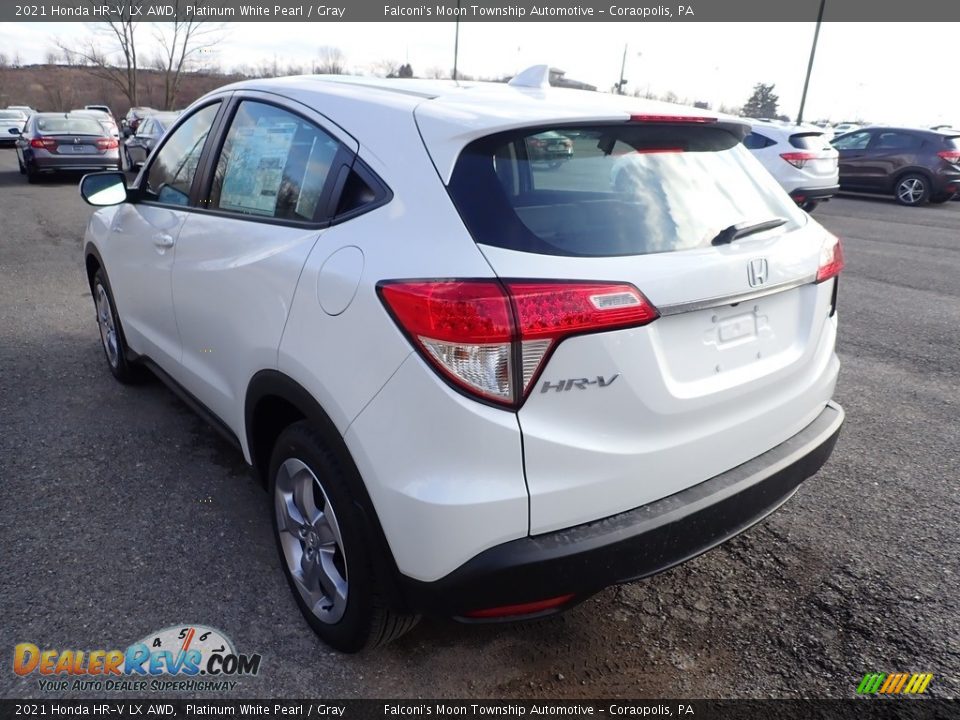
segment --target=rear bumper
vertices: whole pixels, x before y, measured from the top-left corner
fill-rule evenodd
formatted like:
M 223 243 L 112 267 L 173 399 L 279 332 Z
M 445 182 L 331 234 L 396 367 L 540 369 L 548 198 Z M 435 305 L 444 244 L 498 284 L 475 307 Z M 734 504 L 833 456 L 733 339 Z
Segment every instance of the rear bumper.
M 790 193 L 791 198 L 798 203 L 809 201 L 817 201 L 829 199 L 838 193 L 841 190 L 839 185 L 810 188 L 797 188 Z
M 518 619 L 555 613 L 581 601 L 608 586 L 650 576 L 695 557 L 737 535 L 767 516 L 789 499 L 803 481 L 818 471 L 832 452 L 844 420 L 844 410 L 832 401 L 809 426 L 779 446 L 729 471 L 669 497 L 608 518 L 556 532 L 514 540 L 486 550 L 446 576 L 432 583 L 401 578 L 402 590 L 410 609 L 421 613 L 451 616 L 470 621 L 469 612 L 525 604 L 572 594 L 570 599 L 557 608 L 499 619 Z
M 74 171 L 116 170 L 119 165 L 119 153 L 115 150 L 106 152 L 102 155 L 70 156 L 59 157 L 48 154 L 44 157 L 35 152 L 32 158 L 35 169 L 39 171 L 52 171 L 57 170 Z

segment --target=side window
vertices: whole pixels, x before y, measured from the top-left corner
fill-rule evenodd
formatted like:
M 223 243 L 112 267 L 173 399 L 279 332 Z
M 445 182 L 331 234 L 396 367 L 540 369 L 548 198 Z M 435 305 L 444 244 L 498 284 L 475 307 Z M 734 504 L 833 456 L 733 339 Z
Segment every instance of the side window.
M 301 221 L 313 220 L 334 160 L 340 147 L 338 141 L 310 122 L 281 108 L 254 101 L 243 101 L 238 108 L 225 139 L 212 183 L 209 207 L 259 217 Z
M 743 143 L 746 148 L 752 150 L 765 148 L 776 143 L 772 140 L 756 132 L 752 132 L 744 138 Z
M 199 162 L 205 141 L 220 107 L 220 103 L 214 103 L 199 110 L 191 116 L 169 136 L 152 163 L 148 172 L 145 191 L 147 198 L 165 204 L 184 206 L 188 204 L 190 190 Z
M 833 142 L 834 147 L 839 150 L 861 150 L 865 149 L 870 141 L 871 136 L 871 132 L 856 132 L 840 137 Z
M 919 137 L 908 133 L 891 131 L 885 131 L 876 133 L 873 143 L 870 146 L 871 149 L 882 150 L 902 150 L 915 149 L 920 146 L 921 142 Z

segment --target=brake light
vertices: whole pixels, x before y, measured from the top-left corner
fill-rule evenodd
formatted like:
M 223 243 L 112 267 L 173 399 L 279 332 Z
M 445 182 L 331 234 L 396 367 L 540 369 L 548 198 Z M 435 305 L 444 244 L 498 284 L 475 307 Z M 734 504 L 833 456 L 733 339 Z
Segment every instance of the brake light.
M 789 152 L 787 153 L 782 153 L 781 156 L 784 160 L 799 169 L 802 169 L 806 164 L 809 161 L 817 159 L 817 154 L 808 152 Z
M 378 288 L 386 307 L 423 356 L 441 375 L 472 395 L 509 407 L 518 407 L 532 386 L 549 355 L 561 341 L 569 336 L 645 325 L 659 317 L 658 310 L 631 284 L 605 282 L 567 282 L 504 280 L 438 280 L 434 281 L 392 281 L 381 283 Z
M 101 138 L 96 141 L 96 145 L 99 150 L 107 150 L 119 148 L 118 147 L 119 144 L 117 138 Z
M 718 118 L 713 117 L 674 115 L 638 114 L 631 114 L 630 119 L 631 122 L 675 123 L 709 124 L 718 122 Z
M 937 153 L 939 157 L 952 164 L 960 164 L 960 150 L 948 150 L 946 151 L 941 151 Z
M 844 269 L 844 260 L 840 238 L 828 234 L 821 247 L 820 253 L 819 266 L 816 277 L 816 282 L 819 283 L 835 277 Z
M 50 138 L 32 138 L 30 144 L 31 147 L 36 149 L 55 150 L 58 146 L 57 140 Z

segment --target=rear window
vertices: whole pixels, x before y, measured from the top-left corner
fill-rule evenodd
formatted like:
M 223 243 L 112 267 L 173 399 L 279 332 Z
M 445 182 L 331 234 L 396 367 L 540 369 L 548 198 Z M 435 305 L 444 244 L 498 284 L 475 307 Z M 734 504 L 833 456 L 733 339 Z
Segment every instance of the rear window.
M 22 120 L 26 118 L 25 114 L 19 111 L 0 110 L 0 119 L 11 119 Z
M 796 148 L 806 150 L 823 150 L 829 148 L 830 145 L 823 133 L 811 132 L 809 133 L 799 133 L 791 135 L 789 139 L 791 145 Z
M 69 118 L 57 117 L 47 118 L 41 117 L 36 119 L 36 129 L 42 134 L 66 134 L 89 135 L 102 135 L 104 130 L 94 118 L 73 117 Z
M 740 142 L 740 138 L 721 127 L 621 125 L 538 129 L 497 134 L 475 141 L 465 148 L 457 162 L 450 182 L 449 193 L 476 242 L 526 252 L 571 256 L 619 256 L 678 251 L 708 246 L 716 235 L 730 225 L 782 217 L 788 220 L 785 231 L 804 223 L 803 214 Z
M 944 138 L 944 142 L 947 147 L 955 149 L 960 149 L 960 136 L 952 136 Z

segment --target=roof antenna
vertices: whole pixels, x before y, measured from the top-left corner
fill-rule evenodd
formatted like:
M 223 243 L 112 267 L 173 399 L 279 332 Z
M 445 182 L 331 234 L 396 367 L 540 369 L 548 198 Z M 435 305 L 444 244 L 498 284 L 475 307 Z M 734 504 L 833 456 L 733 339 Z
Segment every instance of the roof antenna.
M 544 64 L 532 66 L 520 72 L 509 81 L 508 85 L 516 87 L 541 88 L 550 88 L 550 69 L 548 65 Z

